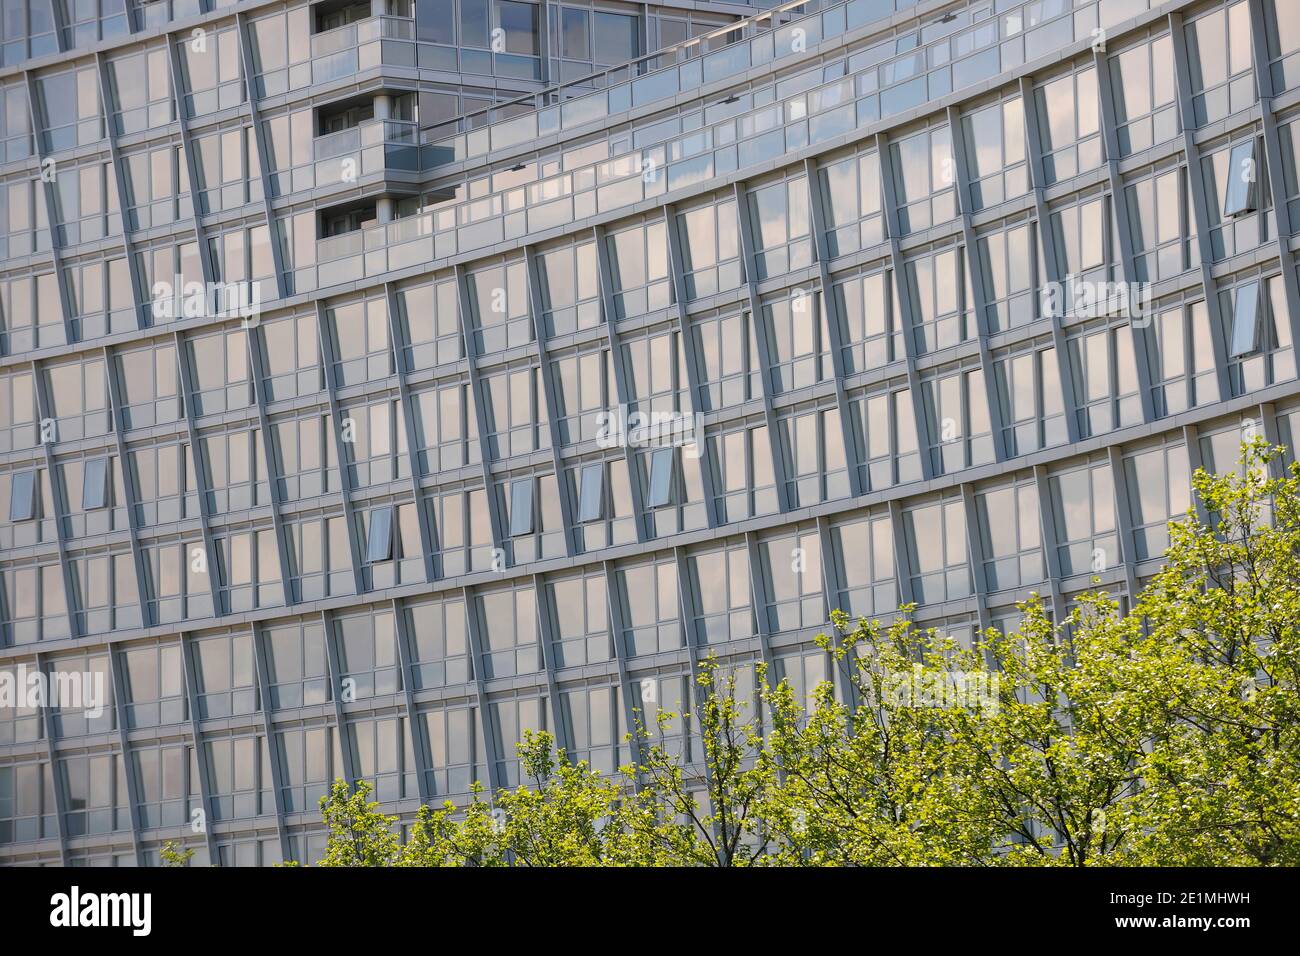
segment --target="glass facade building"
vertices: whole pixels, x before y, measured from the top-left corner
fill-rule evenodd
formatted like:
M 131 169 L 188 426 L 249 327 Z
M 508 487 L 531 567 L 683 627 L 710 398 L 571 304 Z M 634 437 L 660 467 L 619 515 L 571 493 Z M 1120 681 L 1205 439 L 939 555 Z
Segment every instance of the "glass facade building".
M 690 705 L 701 660 L 716 655 L 750 690 L 756 662 L 804 692 L 835 674 L 813 640 L 833 609 L 889 620 L 908 602 L 919 622 L 961 637 L 1017 620 L 1016 603 L 1035 591 L 1060 615 L 1096 579 L 1123 599 L 1160 565 L 1170 520 L 1191 510 L 1190 472 L 1232 469 L 1243 436 L 1290 445 L 1299 427 L 1300 7 L 1283 0 L 813 0 L 770 7 L 679 0 L 328 0 L 0 0 L 0 865 L 150 865 L 170 839 L 223 866 L 315 860 L 325 844 L 316 802 L 336 777 L 373 782 L 386 811 L 411 821 L 418 806 L 518 783 L 515 744 L 529 728 L 549 729 L 569 753 L 607 771 L 635 757 L 622 737 L 639 716 Z M 610 413 L 690 422 L 690 445 L 609 440 Z M 72 676 L 103 693 L 55 702 L 52 688 Z M 692 728 L 673 725 L 677 747 L 699 756 Z

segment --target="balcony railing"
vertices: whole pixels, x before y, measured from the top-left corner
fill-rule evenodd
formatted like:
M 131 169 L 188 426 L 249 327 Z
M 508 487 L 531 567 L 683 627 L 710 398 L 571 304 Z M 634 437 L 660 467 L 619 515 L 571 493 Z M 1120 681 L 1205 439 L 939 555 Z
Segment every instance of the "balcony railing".
M 790 152 L 836 137 L 979 83 L 1041 55 L 1048 38 L 1057 47 L 1091 36 L 1091 30 L 1113 6 L 1102 0 L 1071 6 L 1069 0 L 1032 0 L 994 16 L 990 10 L 980 22 L 960 17 L 926 44 L 898 54 L 896 36 L 846 56 L 843 74 L 830 81 L 800 87 L 797 75 L 784 81 L 798 91 L 757 108 L 744 101 L 711 104 L 705 114 L 712 124 L 578 169 L 479 198 L 442 206 L 405 219 L 317 242 L 317 263 L 297 270 L 292 285 L 299 293 L 339 282 L 353 281 L 500 243 L 512 236 L 534 234 L 772 160 Z M 474 137 L 538 118 L 532 114 L 469 134 Z M 851 0 L 835 10 L 846 11 L 867 0 Z M 822 77 L 834 73 L 828 64 L 814 68 Z M 429 165 L 428 145 L 422 147 L 422 169 Z M 329 265 L 318 278 L 316 267 Z M 654 161 L 648 175 L 646 158 Z M 905 72 L 913 79 L 897 80 Z

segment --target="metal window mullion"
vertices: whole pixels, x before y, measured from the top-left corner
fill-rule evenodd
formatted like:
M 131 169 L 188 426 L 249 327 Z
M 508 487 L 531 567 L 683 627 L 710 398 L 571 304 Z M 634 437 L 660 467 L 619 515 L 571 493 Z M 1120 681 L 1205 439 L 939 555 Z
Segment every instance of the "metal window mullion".
M 787 478 L 778 420 L 773 405 L 775 391 L 772 368 L 773 360 L 768 324 L 765 319 L 756 281 L 757 270 L 753 226 L 743 180 L 737 180 L 732 187 L 737 211 L 746 300 L 750 309 L 751 324 L 762 370 L 759 379 L 762 390 L 763 411 L 768 431 L 774 477 L 778 494 L 778 504 L 781 514 L 793 510 Z M 745 347 L 742 342 L 738 347 Z
M 288 860 L 292 858 L 292 850 L 286 822 L 286 810 L 283 791 L 285 784 L 280 752 L 271 714 L 272 710 L 270 673 L 263 633 L 256 625 L 252 625 L 251 640 L 255 658 L 263 729 L 266 742 L 268 762 L 271 769 L 273 800 L 276 816 L 277 833 L 283 859 Z
M 1258 406 L 1260 425 L 1266 443 L 1272 448 L 1282 444 L 1279 432 L 1275 405 L 1271 402 L 1265 402 Z M 1271 477 L 1284 478 L 1290 473 L 1284 458 L 1280 456 L 1272 461 L 1268 468 L 1268 473 Z
M 772 648 L 771 629 L 768 617 L 766 578 L 756 536 L 753 531 L 746 531 L 745 536 L 749 572 L 751 597 L 756 613 L 757 635 L 764 664 L 768 669 L 770 680 L 776 680 L 775 660 Z
M 825 310 L 832 357 L 836 403 L 839 413 L 844 451 L 848 469 L 851 495 L 857 497 L 867 492 L 862 479 L 862 464 L 859 459 L 858 445 L 852 429 L 850 408 L 844 383 L 847 376 L 843 355 L 842 316 L 833 289 L 829 266 L 830 255 L 826 245 L 826 199 L 815 161 L 810 158 L 804 160 L 803 166 L 808 189 L 813 237 L 813 252 L 819 272 L 821 291 L 821 301 Z
M 525 246 L 524 251 L 530 315 L 539 363 L 539 372 L 546 412 L 553 466 L 565 529 L 564 539 L 566 556 L 572 556 L 579 550 L 576 540 L 580 530 L 577 525 L 562 459 L 559 429 L 559 409 L 552 365 L 550 361 L 542 319 L 543 306 L 535 247 Z
M 1193 218 L 1195 224 L 1200 276 L 1211 327 L 1210 337 L 1220 395 L 1224 401 L 1232 396 L 1229 356 L 1222 331 L 1225 327 L 1212 266 L 1214 261 L 1209 212 L 1209 199 L 1205 185 L 1201 155 L 1195 136 L 1192 84 L 1182 14 L 1175 11 L 1168 16 L 1175 68 L 1176 92 Z M 1293 316 L 1293 328 L 1297 318 Z
M 51 19 L 53 24 L 57 50 L 61 53 L 68 52 L 73 46 L 67 35 L 68 25 L 63 6 L 58 0 L 49 0 Z M 28 26 L 30 26 L 30 7 L 29 5 Z
M 1249 0 L 1252 39 L 1256 68 L 1266 171 L 1274 209 L 1275 240 L 1287 304 L 1289 326 L 1294 348 L 1300 341 L 1300 286 L 1297 279 L 1296 258 L 1290 244 L 1290 237 L 1296 229 L 1291 220 L 1284 175 L 1283 159 L 1273 102 L 1274 94 L 1266 40 L 1268 26 L 1261 0 Z
M 985 283 L 984 270 L 980 259 L 978 242 L 972 222 L 973 204 L 970 191 L 971 177 L 967 162 L 965 135 L 960 113 L 956 107 L 950 106 L 947 112 L 957 182 L 955 190 L 960 211 L 966 273 L 970 280 L 981 369 L 983 374 L 985 398 L 988 416 L 993 434 L 993 447 L 996 461 L 1004 461 L 1012 456 L 1007 446 L 1001 404 L 998 399 L 992 355 L 988 344 L 991 333 L 988 318 L 990 299 Z
M 1189 477 L 1204 466 L 1199 443 L 1199 426 L 1193 423 L 1182 426 L 1181 432 L 1188 461 L 1188 469 Z M 1209 513 L 1201 497 L 1192 489 L 1190 495 L 1195 516 L 1202 525 L 1209 526 Z
M 915 603 L 912 585 L 912 569 L 907 547 L 905 524 L 899 499 L 889 499 L 888 507 L 892 529 L 892 537 L 897 584 L 902 605 Z
M 1039 278 L 1061 290 L 1061 280 L 1050 211 L 1045 198 L 1045 177 L 1042 162 L 1042 147 L 1032 80 L 1023 76 L 1019 82 L 1019 91 L 1022 102 L 1031 189 L 1037 222 L 1037 234 L 1047 275 Z M 1062 406 L 1065 410 L 1068 444 L 1078 443 L 1081 433 L 1075 397 L 1078 393 L 1075 388 L 1064 328 L 1059 308 L 1047 309 L 1058 370 Z
M 392 282 L 386 282 L 384 286 L 390 343 L 395 359 L 400 402 L 402 407 L 413 501 L 417 516 L 418 531 L 421 541 L 426 582 L 434 581 L 439 570 L 435 565 L 435 547 L 421 488 L 421 477 L 424 471 L 419 465 L 419 442 L 415 427 L 414 405 L 407 379 L 407 357 L 401 323 L 398 317 L 398 301 L 396 287 Z
M 358 538 L 362 529 L 357 523 L 351 495 L 353 490 L 349 460 L 348 443 L 344 440 L 341 408 L 338 400 L 335 361 L 336 350 L 328 328 L 323 300 L 317 299 L 314 304 L 317 322 L 318 340 L 321 348 L 326 382 L 327 396 L 333 428 L 340 478 L 340 498 L 347 527 L 347 537 L 353 570 L 355 592 L 358 596 L 366 592 Z
M 140 524 L 135 508 L 139 498 L 124 437 L 125 431 L 124 407 L 120 385 L 109 348 L 105 346 L 102 351 L 112 409 L 113 431 L 123 485 L 122 492 L 125 502 L 133 560 L 136 571 L 137 591 L 142 623 L 148 626 L 151 622 L 147 585 L 148 574 L 140 543 Z M 112 481 L 111 469 L 106 480 Z
M 838 590 L 838 582 L 843 579 L 841 562 L 833 544 L 829 516 L 822 515 L 817 518 L 817 530 L 821 552 L 821 568 L 825 615 L 828 622 L 831 644 L 828 650 L 834 681 L 840 700 L 856 712 L 859 702 L 852 676 L 857 654 L 852 648 L 844 649 L 842 636 L 839 629 L 829 624 L 832 612 L 836 610 L 834 597 Z M 843 659 L 837 663 L 834 652 L 845 650 Z
M 1133 523 L 1130 511 L 1131 503 L 1127 479 L 1120 450 L 1116 445 L 1110 445 L 1107 450 L 1115 494 L 1116 523 L 1121 549 L 1121 558 L 1130 601 L 1135 600 L 1138 594 L 1136 567 L 1136 543 Z M 1165 481 L 1167 476 L 1160 475 L 1158 480 Z
M 1055 524 L 1054 509 L 1052 505 L 1051 490 L 1046 467 L 1040 464 L 1033 467 L 1036 491 L 1039 499 L 1040 537 L 1047 576 L 1047 582 L 1054 609 L 1059 617 L 1064 606 L 1062 594 L 1060 557 L 1059 553 L 1060 541 Z
M 239 11 L 236 15 L 236 28 L 243 72 L 247 106 L 259 162 L 259 177 L 261 181 L 264 212 L 268 230 L 268 239 L 271 250 L 276 277 L 276 287 L 280 297 L 285 298 L 288 294 L 288 283 L 273 205 L 269 159 L 270 155 L 257 104 L 253 80 L 256 73 L 249 41 L 247 35 L 247 14 Z
M 626 430 L 627 418 L 633 401 L 626 364 L 626 359 L 617 329 L 617 311 L 615 305 L 613 280 L 604 227 L 598 226 L 592 228 L 597 257 L 597 265 L 600 295 L 611 359 L 619 408 L 620 433 L 628 463 L 630 488 L 638 543 L 643 543 L 653 537 L 649 524 L 649 517 L 645 504 L 646 491 L 642 486 L 642 455 L 636 454 L 636 449 L 629 444 Z M 649 461 L 645 470 L 649 473 Z
M 199 777 L 200 796 L 203 809 L 203 830 L 211 864 L 216 866 L 219 860 L 216 841 L 211 822 L 216 818 L 214 811 L 213 781 L 201 725 L 198 683 L 198 665 L 191 635 L 181 631 L 180 638 L 190 727 Z
M 330 611 L 320 611 L 320 617 L 324 630 L 328 663 L 332 679 L 332 690 L 333 706 L 337 727 L 344 775 L 350 787 L 355 787 L 359 779 L 350 736 L 347 732 L 349 727 L 344 710 L 342 661 L 338 648 L 332 619 L 333 615 Z
M 549 714 L 556 746 L 563 750 L 569 761 L 573 761 L 574 748 L 563 722 L 559 702 L 559 695 L 554 646 L 555 636 L 552 624 L 551 610 L 543 577 L 535 573 L 531 579 L 535 597 L 534 604 L 537 618 L 538 632 L 549 700 Z
M 216 549 L 211 527 L 212 511 L 206 474 L 206 458 L 201 449 L 194 413 L 195 382 L 185 352 L 183 335 L 177 330 L 173 335 L 173 342 L 180 374 L 183 393 L 182 403 L 190 449 L 190 458 L 194 468 L 199 504 L 201 529 L 207 564 L 207 577 L 212 600 L 214 617 L 220 617 L 224 614 L 217 577 Z
M 1136 285 L 1136 259 L 1133 241 L 1133 226 L 1130 219 L 1125 188 L 1118 161 L 1120 151 L 1117 130 L 1117 119 L 1112 92 L 1109 62 L 1105 54 L 1094 45 L 1093 52 L 1094 71 L 1097 79 L 1100 120 L 1106 157 L 1105 163 L 1111 194 L 1111 206 L 1119 242 L 1118 263 L 1127 289 Z M 1150 422 L 1156 419 L 1150 362 L 1153 354 L 1153 337 L 1147 317 L 1130 314 L 1134 299 L 1130 293 L 1127 319 L 1134 352 L 1134 366 L 1137 373 L 1143 422 Z M 1110 229 L 1104 239 L 1109 239 Z
M 129 742 L 127 730 L 128 718 L 126 699 L 126 684 L 119 646 L 109 641 L 107 645 L 109 656 L 111 678 L 113 683 L 118 742 L 122 756 L 129 808 L 132 842 L 137 866 L 145 866 L 141 835 L 142 825 L 140 811 L 141 796 L 132 759 L 132 749 Z
M 287 608 L 293 604 L 291 566 L 288 558 L 286 529 L 281 510 L 283 502 L 275 466 L 275 452 L 273 440 L 273 431 L 268 412 L 264 386 L 268 366 L 264 344 L 260 338 L 260 323 L 245 325 L 245 335 L 250 355 L 250 372 L 257 409 L 261 443 L 271 503 L 271 511 L 283 592 L 283 603 Z
M 627 731 L 630 735 L 630 750 L 634 765 L 633 784 L 636 791 L 642 787 L 642 781 L 640 769 L 646 759 L 642 740 L 637 732 L 638 722 L 633 700 L 628 655 L 623 632 L 627 616 L 619 587 L 618 576 L 611 561 L 605 560 L 600 563 L 605 578 L 607 617 L 610 629 L 622 700 L 622 708 Z M 641 725 L 647 733 L 653 733 L 655 728 L 647 725 L 642 714 Z
M 55 744 L 55 728 L 54 717 L 48 701 L 42 701 L 41 708 L 47 757 L 50 770 L 52 794 L 55 803 L 54 816 L 62 866 L 68 866 L 70 862 L 66 816 L 69 803 L 64 777 Z M 40 673 L 45 674 L 48 655 L 38 651 L 36 655 L 36 667 Z
M 701 404 L 702 384 L 700 378 L 701 358 L 697 349 L 688 307 L 689 297 L 685 282 L 685 262 L 681 237 L 678 228 L 676 206 L 670 203 L 663 206 L 669 254 L 670 271 L 691 399 L 691 409 L 698 409 Z M 718 513 L 714 484 L 715 468 L 710 443 L 703 434 L 697 436 L 700 454 L 702 487 L 706 502 L 706 517 L 709 528 L 715 528 L 725 523 Z
M 216 275 L 205 227 L 202 222 L 203 215 L 199 173 L 196 152 L 189 126 L 189 116 L 185 100 L 185 87 L 179 52 L 173 37 L 168 34 L 167 43 L 171 75 L 171 83 L 183 153 L 186 166 L 193 223 L 200 264 L 206 282 L 215 282 Z M 179 202 L 180 196 L 178 188 L 177 197 Z M 154 276 L 155 282 L 161 278 Z
M 55 531 L 61 574 L 64 583 L 65 599 L 70 632 L 74 638 L 87 636 L 79 618 L 80 603 L 74 581 L 60 504 L 67 499 L 62 493 L 51 441 L 46 441 L 43 432 L 40 441 L 55 513 Z M 31 368 L 36 395 L 38 414 L 42 421 L 52 421 L 55 425 L 55 440 L 57 440 L 57 421 L 52 417 L 49 399 L 39 365 L 34 359 Z M 34 495 L 41 494 L 38 481 L 33 490 Z
M 700 650 L 695 629 L 695 622 L 700 614 L 700 608 L 684 548 L 676 545 L 673 550 L 678 586 L 679 614 L 683 627 L 683 637 L 687 651 L 695 710 L 694 721 L 701 730 L 702 743 L 702 724 L 700 719 L 708 700 L 708 694 L 699 681 L 701 670 Z M 707 793 L 713 793 L 713 768 L 705 753 L 701 753 Z M 683 719 L 683 732 L 690 737 L 690 721 Z
M 63 266 L 60 236 L 60 222 L 55 192 L 55 182 L 58 172 L 57 160 L 46 155 L 44 140 L 45 125 L 41 120 L 36 81 L 30 71 L 23 74 L 26 79 L 30 121 L 32 125 L 35 151 L 38 162 L 40 187 L 44 200 L 50 237 L 50 255 L 59 295 L 65 338 L 69 346 L 78 340 L 73 323 L 74 309 Z M 48 179 L 45 173 L 47 161 L 52 174 Z
M 911 300 L 911 289 L 898 237 L 901 233 L 896 200 L 895 174 L 887 134 L 877 133 L 874 139 L 881 179 L 882 203 L 888 236 L 887 240 L 895 295 L 902 324 L 907 379 L 910 395 L 923 480 L 929 480 L 936 476 L 932 451 L 938 444 L 930 433 L 928 417 L 925 413 L 920 377 L 917 363 L 918 353 L 914 334 L 917 314 Z M 891 450 L 896 460 L 896 450 Z
M 497 749 L 498 736 L 495 717 L 493 716 L 483 675 L 485 654 L 485 645 L 474 590 L 464 586 L 461 590 L 463 606 L 466 614 L 467 634 L 473 658 L 474 681 L 479 723 L 482 729 L 487 765 L 490 797 L 494 802 L 496 794 L 505 784 L 500 777 L 499 764 L 502 758 Z
M 505 554 L 506 526 L 502 517 L 492 470 L 493 457 L 491 453 L 490 424 L 488 420 L 486 403 L 488 398 L 478 365 L 479 355 L 476 342 L 469 321 L 470 312 L 465 267 L 457 264 L 455 272 L 458 318 L 462 333 L 476 420 L 485 495 L 494 547 L 497 554 Z
M 960 487 L 964 516 L 967 543 L 968 559 L 971 565 L 971 576 L 977 604 L 977 617 L 981 632 L 990 626 L 990 617 L 988 607 L 989 586 L 986 574 L 985 555 L 979 531 L 978 512 L 973 484 L 963 483 Z
M 123 246 L 132 288 L 132 295 L 137 329 L 142 331 L 148 327 L 143 319 L 143 305 L 140 301 L 140 292 L 145 286 L 133 244 L 130 238 L 129 211 L 131 207 L 126 179 L 126 165 L 120 151 L 108 96 L 109 82 L 107 59 L 102 50 L 95 53 L 101 97 L 101 103 L 119 205 L 119 214 L 121 221 Z M 135 5 L 127 3 L 128 8 Z
M 421 804 L 427 803 L 433 798 L 428 789 L 428 776 L 432 769 L 426 762 L 426 756 L 430 752 L 421 722 L 417 720 L 417 706 L 415 700 L 414 662 L 411 657 L 409 642 L 412 636 L 403 607 L 399 601 L 395 599 L 389 602 L 393 613 L 406 710 L 407 730 L 414 762 L 414 771 L 417 776 L 417 793 Z

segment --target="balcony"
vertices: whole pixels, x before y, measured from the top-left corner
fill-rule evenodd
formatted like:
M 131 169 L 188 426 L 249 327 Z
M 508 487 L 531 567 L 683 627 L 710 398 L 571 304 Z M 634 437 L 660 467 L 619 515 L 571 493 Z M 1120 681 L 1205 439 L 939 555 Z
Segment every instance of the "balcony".
M 415 122 L 387 119 L 366 120 L 354 127 L 316 137 L 313 143 L 314 182 L 317 187 L 339 183 L 355 182 L 363 177 L 393 171 L 418 173 L 418 126 Z
M 312 83 L 321 84 L 348 77 L 380 65 L 415 68 L 416 62 L 415 23 L 411 18 L 388 16 L 370 17 L 311 36 L 312 58 Z

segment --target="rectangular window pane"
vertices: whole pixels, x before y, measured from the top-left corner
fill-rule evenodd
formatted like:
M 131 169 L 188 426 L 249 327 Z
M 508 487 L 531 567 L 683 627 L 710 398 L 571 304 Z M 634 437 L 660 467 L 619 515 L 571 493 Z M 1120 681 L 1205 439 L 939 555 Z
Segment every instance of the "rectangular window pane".
M 16 521 L 30 520 L 34 514 L 34 504 L 35 472 L 28 471 L 15 474 L 12 480 L 10 510 L 10 521 Z
M 1238 144 L 1232 148 L 1228 166 L 1223 213 L 1226 218 L 1255 210 L 1256 204 L 1255 194 L 1256 166 L 1254 153 L 1255 143 L 1253 137 L 1250 141 Z
M 532 506 L 533 502 L 532 489 L 532 478 L 516 480 L 511 483 L 510 532 L 511 536 L 527 535 L 533 532 Z
M 390 560 L 392 552 L 392 507 L 384 507 L 371 512 L 369 532 L 367 546 L 367 561 L 372 563 Z
M 660 507 L 669 504 L 673 458 L 673 448 L 668 448 L 654 450 L 651 458 L 649 498 L 647 502 L 647 507 Z
M 1259 283 L 1253 282 L 1239 287 L 1235 291 L 1233 318 L 1231 356 L 1235 357 L 1253 353 L 1258 347 L 1258 311 Z
M 581 471 L 580 510 L 579 520 L 585 522 L 597 520 L 602 517 L 604 464 L 600 463 L 584 465 Z
M 86 460 L 84 467 L 82 497 L 82 510 L 90 510 L 105 507 L 107 495 L 107 458 Z

